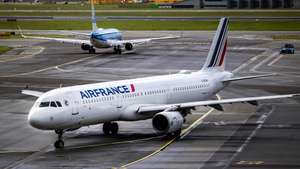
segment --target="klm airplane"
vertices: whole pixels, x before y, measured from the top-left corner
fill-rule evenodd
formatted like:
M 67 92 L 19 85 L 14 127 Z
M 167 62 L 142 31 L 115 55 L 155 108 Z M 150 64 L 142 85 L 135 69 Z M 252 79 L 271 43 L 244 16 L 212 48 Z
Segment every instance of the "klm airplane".
M 123 49 L 124 50 L 128 51 L 133 50 L 133 46 L 139 45 L 155 40 L 169 39 L 178 38 L 178 36 L 169 36 L 154 38 L 137 39 L 127 40 L 123 40 L 122 35 L 122 33 L 117 29 L 112 28 L 108 29 L 98 28 L 96 22 L 94 5 L 93 4 L 91 0 L 92 16 L 92 32 L 88 34 L 76 32 L 76 34 L 81 35 L 83 35 L 89 37 L 89 41 L 88 39 L 84 40 L 78 39 L 55 38 L 42 37 L 32 36 L 24 36 L 20 28 L 21 35 L 23 38 L 40 39 L 57 41 L 63 43 L 68 43 L 81 45 L 81 49 L 84 50 L 88 50 L 90 54 L 91 52 L 93 55 L 96 51 L 95 48 L 113 48 L 114 50 L 117 54 L 121 54 Z

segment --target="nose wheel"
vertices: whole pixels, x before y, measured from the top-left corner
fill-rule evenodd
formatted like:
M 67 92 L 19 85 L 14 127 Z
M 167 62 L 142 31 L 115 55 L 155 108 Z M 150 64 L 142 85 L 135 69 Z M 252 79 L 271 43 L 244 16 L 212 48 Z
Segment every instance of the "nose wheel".
M 103 125 L 103 133 L 106 135 L 116 135 L 118 132 L 119 126 L 118 128 L 118 123 L 114 122 L 105 122 Z
M 63 130 L 55 130 L 55 133 L 58 134 L 58 140 L 54 143 L 54 147 L 57 149 L 61 149 L 64 148 L 64 142 L 62 138 L 63 134 Z

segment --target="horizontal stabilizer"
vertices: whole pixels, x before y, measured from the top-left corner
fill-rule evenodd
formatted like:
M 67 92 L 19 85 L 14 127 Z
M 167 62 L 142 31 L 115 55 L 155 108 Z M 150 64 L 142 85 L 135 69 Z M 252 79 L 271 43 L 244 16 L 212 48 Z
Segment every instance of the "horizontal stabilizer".
M 39 97 L 43 94 L 45 93 L 37 91 L 29 90 L 22 90 L 22 92 L 20 93 L 27 95 L 38 97 Z
M 275 74 L 271 74 L 257 75 L 251 76 L 237 77 L 223 80 L 222 82 L 228 82 L 235 81 L 244 80 L 258 78 L 267 77 L 271 76 L 275 76 L 278 74 L 273 73 Z

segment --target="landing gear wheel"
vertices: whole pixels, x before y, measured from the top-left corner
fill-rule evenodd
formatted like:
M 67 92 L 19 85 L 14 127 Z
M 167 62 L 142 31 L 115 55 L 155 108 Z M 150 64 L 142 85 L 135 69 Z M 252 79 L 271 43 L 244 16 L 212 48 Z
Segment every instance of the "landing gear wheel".
M 103 125 L 103 133 L 106 135 L 110 135 L 110 127 L 111 123 L 109 122 L 105 122 Z
M 61 130 L 55 130 L 55 133 L 58 134 L 58 140 L 54 143 L 54 147 L 58 149 L 64 148 L 64 142 L 62 138 L 63 132 L 65 131 Z
M 114 49 L 115 53 L 118 54 L 122 54 L 122 51 L 121 46 L 115 46 Z
M 110 130 L 112 135 L 116 135 L 118 133 L 118 129 L 119 129 L 118 125 L 115 121 L 114 123 L 111 123 L 111 125 Z
M 103 133 L 106 135 L 116 135 L 118 132 L 118 128 L 119 130 L 118 124 L 115 122 L 105 122 L 103 125 Z
M 89 49 L 89 54 L 95 54 L 96 52 L 94 48 L 93 47 Z
M 60 149 L 64 148 L 64 141 L 62 140 L 57 140 L 54 144 L 55 148 Z

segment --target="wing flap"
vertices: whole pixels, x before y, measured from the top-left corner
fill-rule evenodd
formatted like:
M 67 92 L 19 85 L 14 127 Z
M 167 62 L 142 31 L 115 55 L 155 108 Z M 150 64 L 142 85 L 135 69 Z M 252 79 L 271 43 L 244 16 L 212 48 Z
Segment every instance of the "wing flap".
M 265 96 L 255 97 L 235 98 L 231 99 L 215 100 L 200 101 L 196 102 L 191 102 L 175 104 L 156 105 L 142 106 L 139 108 L 138 113 L 148 112 L 163 111 L 167 109 L 174 109 L 190 108 L 202 106 L 212 106 L 220 104 L 240 103 L 246 102 L 250 103 L 254 103 L 261 100 L 266 100 L 275 99 L 288 98 L 296 96 L 299 96 L 300 94 L 289 94 L 285 95 L 281 95 Z

